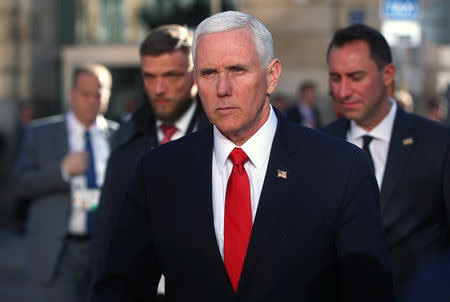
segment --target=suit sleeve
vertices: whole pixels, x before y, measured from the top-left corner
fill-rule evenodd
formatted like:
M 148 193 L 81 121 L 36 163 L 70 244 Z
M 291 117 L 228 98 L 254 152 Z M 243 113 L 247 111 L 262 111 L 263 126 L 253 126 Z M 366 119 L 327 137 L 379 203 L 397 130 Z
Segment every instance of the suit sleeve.
M 109 158 L 105 174 L 105 178 L 101 193 L 98 207 L 96 212 L 95 225 L 92 241 L 92 262 L 93 276 L 97 276 L 100 272 L 100 268 L 104 266 L 105 260 L 105 255 L 110 241 L 112 237 L 113 230 L 120 215 L 120 211 L 125 198 L 125 194 L 135 169 L 123 170 L 123 154 L 118 150 L 114 150 Z
M 96 212 L 94 233 L 92 240 L 92 259 L 93 277 L 98 276 L 100 268 L 104 266 L 106 250 L 112 233 L 112 229 L 119 215 L 120 205 L 120 201 L 125 197 L 123 196 L 119 197 L 115 192 L 114 179 L 115 163 L 114 159 L 114 151 L 109 158 L 105 174 L 104 183 L 102 189 L 98 207 Z
M 154 301 L 156 294 L 157 286 L 162 273 L 153 246 L 149 207 L 149 195 L 145 184 L 147 183 L 141 161 L 124 200 L 121 204 L 120 215 L 117 224 L 112 233 L 106 252 L 104 264 L 94 282 L 91 301 L 97 302 L 106 301 L 110 302 L 117 301 Z
M 447 222 L 448 229 L 450 230 L 450 131 L 447 131 L 447 148 L 444 159 L 442 180 L 443 190 L 443 194 L 445 205 L 447 212 L 446 214 Z
M 49 193 L 58 192 L 65 192 L 69 190 L 69 184 L 63 180 L 61 172 L 61 164 L 58 159 L 45 163 L 40 162 L 38 158 L 38 149 L 46 147 L 42 145 L 46 141 L 39 138 L 47 133 L 44 133 L 38 128 L 28 128 L 25 134 L 23 143 L 20 150 L 17 160 L 14 167 L 13 176 L 17 190 L 20 190 L 17 195 L 33 198 L 37 198 Z M 48 146 L 47 152 L 51 152 L 51 146 Z
M 353 162 L 344 201 L 341 207 L 338 220 L 337 245 L 339 284 L 338 294 L 340 297 L 339 301 L 393 301 L 393 288 L 392 275 L 388 249 L 377 204 L 379 197 L 378 189 L 375 178 L 370 172 L 368 164 L 360 153 L 353 155 Z

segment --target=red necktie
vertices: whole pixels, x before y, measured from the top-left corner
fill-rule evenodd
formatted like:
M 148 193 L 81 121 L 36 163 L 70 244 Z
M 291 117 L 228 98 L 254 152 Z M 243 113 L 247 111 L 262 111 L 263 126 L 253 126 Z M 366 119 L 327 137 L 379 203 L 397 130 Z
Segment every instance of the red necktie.
M 164 137 L 162 141 L 158 144 L 160 145 L 164 144 L 170 141 L 173 135 L 177 130 L 177 128 L 176 127 L 172 125 L 162 124 L 160 127 L 164 135 Z
M 230 153 L 229 157 L 233 164 L 233 169 L 229 178 L 226 191 L 225 206 L 224 237 L 224 260 L 226 268 L 234 290 L 236 291 L 244 262 L 248 245 L 250 239 L 252 223 L 251 200 L 249 178 L 244 168 L 244 164 L 249 158 L 241 148 L 236 148 Z

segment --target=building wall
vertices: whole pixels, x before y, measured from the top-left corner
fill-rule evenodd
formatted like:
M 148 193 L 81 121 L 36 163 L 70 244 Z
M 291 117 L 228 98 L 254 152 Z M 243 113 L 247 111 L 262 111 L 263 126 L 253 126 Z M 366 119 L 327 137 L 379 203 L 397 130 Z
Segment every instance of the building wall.
M 13 117 L 15 101 L 18 97 L 19 86 L 18 81 L 19 70 L 18 43 L 17 39 L 18 33 L 18 25 L 17 21 L 18 11 L 17 3 L 13 0 L 5 0 L 0 2 L 0 132 L 8 136 L 12 133 L 14 120 Z
M 349 25 L 349 12 L 354 10 L 363 11 L 366 23 L 377 28 L 380 26 L 379 9 L 380 2 L 371 0 L 284 0 L 275 1 L 265 0 L 238 0 L 236 4 L 239 9 L 254 16 L 267 26 L 271 32 L 274 40 L 275 54 L 282 62 L 283 68 L 281 79 L 278 87 L 278 91 L 291 96 L 291 101 L 295 94 L 298 84 L 305 80 L 311 79 L 318 83 L 319 93 L 318 105 L 323 113 L 325 123 L 334 119 L 331 103 L 331 99 L 328 95 L 328 72 L 326 62 L 326 53 L 329 41 L 336 29 Z
M 60 5 L 62 1 L 54 0 L 41 0 L 37 1 L 31 1 L 31 19 L 30 21 L 31 33 L 30 37 L 31 49 L 30 55 L 31 59 L 31 92 L 30 99 L 35 105 L 36 116 L 41 116 L 55 114 L 60 112 L 61 108 L 59 100 L 60 78 L 59 79 L 60 56 L 60 30 L 61 19 L 65 16 L 61 16 Z
M 328 94 L 328 75 L 326 63 L 326 52 L 328 44 L 335 30 L 350 25 L 350 15 L 354 12 L 361 12 L 365 23 L 380 30 L 383 21 L 381 13 L 382 0 L 281 0 L 277 1 L 263 0 L 237 0 L 237 8 L 254 16 L 260 20 L 266 25 L 273 35 L 275 47 L 275 54 L 281 61 L 283 65 L 282 77 L 279 84 L 278 91 L 288 95 L 294 96 L 298 83 L 306 79 L 314 79 L 320 86 L 319 107 L 324 113 L 326 121 L 334 118 L 331 108 L 331 100 Z M 422 9 L 423 41 L 420 47 L 413 48 L 391 47 L 394 61 L 397 67 L 397 87 L 409 90 L 415 98 L 417 113 L 424 114 L 427 100 L 430 95 L 443 92 L 441 87 L 446 87 L 449 69 L 446 59 L 447 48 L 436 43 L 448 43 L 450 26 L 448 19 L 448 12 L 449 2 L 445 0 L 422 0 Z

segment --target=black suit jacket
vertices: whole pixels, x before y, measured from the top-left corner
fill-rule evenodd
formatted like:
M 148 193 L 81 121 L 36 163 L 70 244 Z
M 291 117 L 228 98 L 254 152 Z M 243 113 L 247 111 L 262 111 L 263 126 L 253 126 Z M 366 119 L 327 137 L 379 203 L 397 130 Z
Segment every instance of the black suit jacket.
M 141 160 L 121 212 L 121 216 L 109 248 L 106 265 L 94 286 L 94 301 L 152 301 L 161 273 L 165 275 L 167 301 L 388 301 L 392 299 L 392 282 L 387 247 L 377 206 L 378 188 L 361 150 L 345 142 L 288 122 L 278 114 L 278 125 L 271 151 L 265 179 L 239 284 L 235 294 L 229 279 L 215 238 L 212 203 L 212 172 L 213 132 L 211 128 L 154 149 Z M 287 171 L 287 178 L 278 177 L 278 170 Z
M 398 107 L 394 123 L 385 170 L 380 192 L 380 204 L 384 227 L 390 249 L 393 269 L 395 288 L 399 289 L 420 262 L 433 254 L 443 251 L 450 242 L 450 129 L 439 125 L 416 115 L 407 113 Z M 351 124 L 348 120 L 340 119 L 322 129 L 327 133 L 344 139 Z
M 149 104 L 148 100 L 145 100 L 128 122 L 123 123 L 113 138 L 112 149 L 105 174 L 105 179 L 100 200 L 98 209 L 96 215 L 92 254 L 93 276 L 97 275 L 99 268 L 103 265 L 106 251 L 112 232 L 120 212 L 121 203 L 124 199 L 126 190 L 136 168 L 137 163 L 143 154 L 157 146 L 158 142 L 155 116 Z M 186 134 L 190 134 L 195 129 L 200 129 L 208 126 L 209 122 L 199 100 L 196 98 L 197 108 L 191 120 Z

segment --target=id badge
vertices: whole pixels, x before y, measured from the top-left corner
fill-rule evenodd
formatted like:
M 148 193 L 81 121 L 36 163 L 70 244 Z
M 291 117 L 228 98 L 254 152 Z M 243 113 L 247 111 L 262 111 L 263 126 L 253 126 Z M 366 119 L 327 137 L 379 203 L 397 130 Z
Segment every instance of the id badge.
M 83 210 L 87 212 L 88 211 L 95 210 L 97 207 L 99 202 L 100 194 L 100 190 L 98 189 L 75 189 L 73 192 L 72 203 L 73 201 L 73 208 L 75 209 L 79 209 Z

